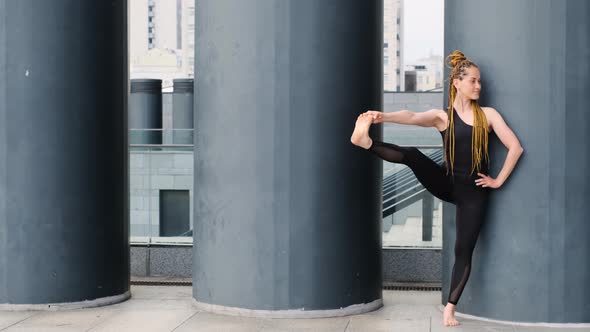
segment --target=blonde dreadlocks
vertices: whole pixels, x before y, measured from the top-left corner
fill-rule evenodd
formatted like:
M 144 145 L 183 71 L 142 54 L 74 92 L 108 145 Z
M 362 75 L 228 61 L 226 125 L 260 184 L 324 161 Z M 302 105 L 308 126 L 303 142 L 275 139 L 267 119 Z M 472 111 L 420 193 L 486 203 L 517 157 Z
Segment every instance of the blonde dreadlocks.
M 462 52 L 456 50 L 446 58 L 450 64 L 451 72 L 449 76 L 449 101 L 447 113 L 449 121 L 448 128 L 446 131 L 444 139 L 445 159 L 447 170 L 453 173 L 453 167 L 455 155 L 455 141 L 453 116 L 454 112 L 454 102 L 457 94 L 457 90 L 453 83 L 453 79 L 457 79 L 462 80 L 466 74 L 466 69 L 473 67 L 479 68 L 476 64 L 466 58 Z M 482 162 L 485 158 L 486 163 L 489 159 L 488 150 L 488 127 L 485 115 L 481 107 L 476 100 L 471 100 L 474 122 L 472 132 L 472 160 L 471 175 L 475 171 L 480 172 Z

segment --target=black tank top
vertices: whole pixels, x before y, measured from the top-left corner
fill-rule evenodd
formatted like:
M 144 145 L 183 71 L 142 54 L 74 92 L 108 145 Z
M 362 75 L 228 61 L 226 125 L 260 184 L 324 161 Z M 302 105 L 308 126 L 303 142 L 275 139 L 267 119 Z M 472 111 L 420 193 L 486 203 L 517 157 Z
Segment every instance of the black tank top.
M 455 155 L 453 167 L 453 173 L 456 174 L 466 175 L 466 176 L 470 175 L 472 164 L 472 151 L 471 147 L 473 127 L 467 124 L 453 111 L 455 139 Z M 480 168 L 480 173 L 488 174 L 489 166 L 488 162 L 484 159 Z M 440 132 L 443 139 L 443 145 L 445 135 L 448 128 L 441 132 Z M 477 168 L 472 176 L 477 176 Z M 447 160 L 450 160 L 449 155 L 447 152 Z

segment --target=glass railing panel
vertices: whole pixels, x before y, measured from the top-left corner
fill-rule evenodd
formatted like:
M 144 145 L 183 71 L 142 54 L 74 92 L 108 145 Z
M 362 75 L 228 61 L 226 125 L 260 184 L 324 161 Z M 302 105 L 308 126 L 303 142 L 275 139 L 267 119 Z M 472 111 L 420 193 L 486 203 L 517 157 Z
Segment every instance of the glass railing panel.
M 442 201 L 430 194 L 419 182 L 408 166 L 384 162 L 383 185 L 383 212 L 382 227 L 383 233 L 382 241 L 384 247 L 427 248 L 442 248 Z M 419 148 L 421 152 L 439 164 L 443 164 L 442 145 L 411 145 Z
M 156 133 L 162 138 L 171 138 L 172 144 L 130 143 L 130 234 L 132 243 L 173 244 L 192 244 L 193 217 L 193 176 L 194 154 L 192 144 L 173 144 L 175 134 L 180 133 L 184 141 L 192 140 L 192 131 L 184 130 L 130 130 L 130 136 L 142 132 Z M 140 134 L 134 137 L 142 137 Z

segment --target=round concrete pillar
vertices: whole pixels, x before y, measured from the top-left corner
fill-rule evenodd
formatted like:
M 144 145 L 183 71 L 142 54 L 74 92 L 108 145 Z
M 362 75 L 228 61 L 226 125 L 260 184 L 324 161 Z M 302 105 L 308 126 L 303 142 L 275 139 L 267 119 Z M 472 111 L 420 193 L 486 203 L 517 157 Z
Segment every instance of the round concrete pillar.
M 445 54 L 459 48 L 480 66 L 482 77 L 482 105 L 496 108 L 521 141 L 526 152 L 507 183 L 493 193 L 489 214 L 475 251 L 470 279 L 457 308 L 460 312 L 486 318 L 519 322 L 590 323 L 590 242 L 587 237 L 590 232 L 589 214 L 590 186 L 585 166 L 590 162 L 590 116 L 587 99 L 590 83 L 590 2 L 583 0 L 523 0 L 519 1 L 447 0 L 445 7 Z M 453 249 L 455 234 L 453 209 L 445 205 L 444 228 L 444 286 L 443 302 L 446 302 L 451 269 L 454 260 Z M 495 134 L 491 142 L 492 176 L 497 176 L 505 161 L 506 150 Z
M 297 317 L 335 316 L 374 310 L 382 305 L 381 230 L 381 161 L 349 142 L 357 115 L 370 108 L 382 109 L 382 53 L 383 1 L 333 0 L 311 1 L 229 1 L 201 0 L 196 12 L 195 170 L 194 298 L 198 306 L 208 310 L 252 316 Z M 380 139 L 380 127 L 374 125 L 373 137 Z
M 158 79 L 131 79 L 131 93 L 129 99 L 129 117 L 130 139 L 130 144 L 162 144 L 162 80 Z
M 44 1 L 24 0 L 14 1 L 0 0 L 0 148 L 0 309 L 50 309 L 54 307 L 87 307 L 113 303 L 129 298 L 129 276 L 127 106 L 128 83 L 127 70 L 127 1 L 80 1 L 62 0 Z
M 194 79 L 173 79 L 173 113 L 172 118 L 174 134 L 173 135 L 173 140 L 174 144 L 193 144 L 194 112 Z

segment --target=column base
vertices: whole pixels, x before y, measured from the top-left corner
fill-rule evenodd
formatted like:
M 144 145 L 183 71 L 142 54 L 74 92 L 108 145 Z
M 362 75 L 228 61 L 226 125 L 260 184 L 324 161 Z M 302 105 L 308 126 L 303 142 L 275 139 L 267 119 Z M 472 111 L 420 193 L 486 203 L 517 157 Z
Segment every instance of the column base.
M 377 310 L 383 306 L 383 300 L 381 299 L 376 300 L 369 303 L 351 305 L 345 308 L 325 310 L 306 310 L 303 308 L 299 309 L 279 310 L 259 310 L 247 309 L 217 305 L 200 302 L 193 298 L 193 305 L 197 308 L 211 313 L 235 316 L 258 318 L 322 318 L 346 316 L 360 314 Z
M 90 308 L 105 306 L 127 301 L 131 296 L 130 290 L 123 294 L 78 302 L 59 303 L 47 304 L 0 304 L 0 311 L 51 311 L 68 310 Z
M 456 311 L 455 313 L 456 317 L 458 317 L 473 320 L 482 321 L 499 324 L 511 325 L 531 327 L 538 327 L 561 328 L 590 328 L 590 323 L 555 323 L 533 322 L 509 321 L 492 319 L 483 317 L 466 314 Z M 439 310 L 443 311 L 445 306 L 439 306 Z

